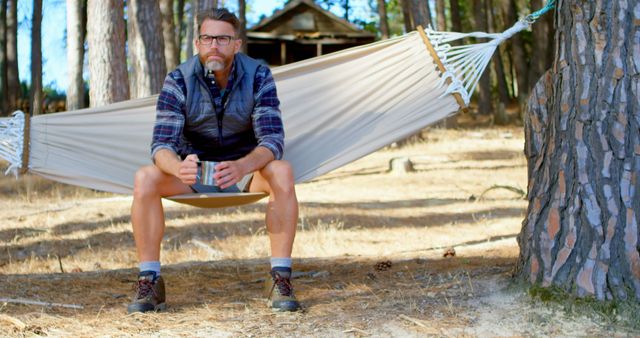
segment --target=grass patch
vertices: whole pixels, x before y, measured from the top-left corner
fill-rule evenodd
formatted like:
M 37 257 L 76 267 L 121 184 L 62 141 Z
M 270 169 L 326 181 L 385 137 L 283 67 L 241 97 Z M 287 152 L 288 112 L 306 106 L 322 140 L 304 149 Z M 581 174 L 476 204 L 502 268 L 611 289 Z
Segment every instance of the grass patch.
M 592 318 L 598 318 L 606 326 L 611 326 L 625 329 L 632 330 L 636 333 L 640 333 L 640 321 L 638 321 L 638 313 L 640 313 L 640 303 L 633 300 L 607 300 L 603 301 L 590 297 L 578 297 L 558 287 L 543 287 L 535 284 L 528 289 L 528 293 L 533 299 L 541 301 L 547 305 L 558 304 L 567 315 L 578 316 L 583 315 Z

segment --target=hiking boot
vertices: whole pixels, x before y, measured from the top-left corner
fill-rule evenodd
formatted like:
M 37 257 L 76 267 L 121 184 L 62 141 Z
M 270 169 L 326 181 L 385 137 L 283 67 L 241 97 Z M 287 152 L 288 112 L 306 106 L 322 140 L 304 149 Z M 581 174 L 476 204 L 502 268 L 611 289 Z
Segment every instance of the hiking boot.
M 164 282 L 162 276 L 156 278 L 156 274 L 151 271 L 140 272 L 138 279 L 134 287 L 136 292 L 131 302 L 128 306 L 128 313 L 155 311 L 161 311 L 166 309 Z
M 271 278 L 267 278 L 265 285 L 266 290 L 268 293 L 268 304 L 274 311 L 296 311 L 300 309 L 300 303 L 296 300 L 290 280 L 290 273 L 274 270 L 270 271 Z

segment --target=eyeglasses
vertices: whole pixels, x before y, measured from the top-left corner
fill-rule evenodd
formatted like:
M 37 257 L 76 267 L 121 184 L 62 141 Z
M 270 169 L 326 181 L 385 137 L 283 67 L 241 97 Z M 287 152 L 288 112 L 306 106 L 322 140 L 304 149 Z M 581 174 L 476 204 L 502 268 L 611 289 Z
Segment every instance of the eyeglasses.
M 204 35 L 199 35 L 198 39 L 200 43 L 201 44 L 207 46 L 211 45 L 215 39 L 217 45 L 220 46 L 225 46 L 229 45 L 231 41 L 235 39 L 234 37 L 227 35 L 222 35 L 214 36 L 208 35 L 202 34 Z

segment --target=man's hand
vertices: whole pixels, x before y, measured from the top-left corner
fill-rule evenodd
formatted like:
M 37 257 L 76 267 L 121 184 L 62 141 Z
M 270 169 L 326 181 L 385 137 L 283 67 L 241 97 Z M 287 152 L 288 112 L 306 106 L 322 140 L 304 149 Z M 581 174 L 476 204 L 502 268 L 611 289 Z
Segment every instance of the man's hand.
M 177 177 L 185 184 L 192 185 L 196 183 L 198 167 L 197 164 L 199 160 L 197 154 L 190 154 L 181 162 L 179 168 Z
M 221 189 L 225 189 L 239 182 L 247 173 L 242 167 L 239 161 L 225 161 L 217 164 L 215 167 L 216 173 L 215 171 L 214 177 L 217 186 Z

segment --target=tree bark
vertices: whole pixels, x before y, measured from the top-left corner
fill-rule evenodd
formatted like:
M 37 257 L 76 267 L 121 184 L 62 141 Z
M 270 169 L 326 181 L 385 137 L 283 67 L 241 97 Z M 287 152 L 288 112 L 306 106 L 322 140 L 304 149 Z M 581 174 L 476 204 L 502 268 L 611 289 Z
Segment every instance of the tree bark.
M 478 110 L 479 114 L 491 114 L 492 110 L 491 93 L 491 83 L 490 72 L 485 71 L 479 80 L 478 87 L 479 96 L 478 101 Z M 485 4 L 483 0 L 475 0 L 473 1 L 475 16 L 476 30 L 486 32 L 488 30 L 486 13 L 485 10 Z
M 158 2 L 154 1 L 138 0 L 129 0 L 128 34 L 129 50 L 131 62 L 130 82 L 132 85 L 130 89 L 132 98 L 136 98 L 147 97 L 159 93 L 162 88 L 163 83 L 167 73 L 166 61 L 164 57 L 165 50 L 160 8 Z
M 8 109 L 11 111 L 18 109 L 18 100 L 22 97 L 19 76 L 17 42 L 17 28 L 18 24 L 17 17 L 17 0 L 9 0 L 7 7 L 7 32 L 7 55 L 7 93 Z
M 42 0 L 34 0 L 33 3 L 32 29 L 31 40 L 31 77 L 30 100 L 31 115 L 34 116 L 40 115 L 43 111 L 42 64 L 41 34 L 42 12 Z
M 176 26 L 174 23 L 174 13 L 173 8 L 174 4 L 174 0 L 160 0 L 160 10 L 162 17 L 162 28 L 164 43 L 164 51 L 166 70 L 174 70 L 179 63 L 179 50 L 176 37 Z
M 512 55 L 515 71 L 515 76 L 517 84 L 517 96 L 519 109 L 522 115 L 525 109 L 527 98 L 529 96 L 530 90 L 528 75 L 528 54 L 525 49 L 525 44 L 521 34 L 517 34 L 512 37 L 510 42 Z M 514 23 L 518 20 L 518 10 L 514 1 L 511 1 L 506 4 L 505 12 L 507 22 Z
M 437 29 L 440 31 L 446 31 L 446 25 L 445 4 L 445 0 L 436 0 L 436 12 L 437 16 L 436 20 L 437 24 Z
M 550 68 L 553 61 L 553 40 L 549 37 L 553 36 L 553 18 L 550 14 L 542 17 L 533 25 L 532 34 L 531 47 L 532 53 L 530 61 L 528 80 L 529 89 L 536 84 L 536 82 L 545 71 Z M 532 11 L 542 8 L 546 2 L 541 0 L 531 0 L 531 7 Z
M 84 15 L 83 11 L 82 0 L 67 0 L 67 50 L 68 84 L 66 96 L 66 109 L 70 111 L 84 108 L 84 83 L 83 79 L 84 49 L 84 34 L 83 30 Z
M 184 10 L 185 0 L 178 0 L 176 7 L 177 10 L 176 19 L 177 30 L 176 35 L 176 44 L 178 51 L 178 64 L 180 64 L 182 59 L 181 54 L 183 46 L 183 41 L 185 30 Z
M 451 22 L 452 31 L 457 32 L 462 32 L 461 11 L 458 0 L 450 0 Z
M 412 21 L 415 26 L 421 25 L 426 28 L 433 23 L 429 6 L 427 0 L 412 0 L 411 5 L 411 13 L 413 18 Z
M 411 0 L 399 0 L 402 9 L 403 19 L 405 30 L 405 34 L 414 30 L 416 26 L 413 20 L 412 12 L 411 7 Z
M 6 47 L 7 33 L 6 19 L 7 17 L 6 13 L 7 7 L 7 0 L 0 0 L 0 116 L 4 115 L 8 113 L 7 86 L 7 51 Z
M 194 32 L 195 20 L 195 15 L 196 9 L 192 6 L 187 14 L 186 35 L 186 59 L 194 55 L 194 36 L 195 30 Z
M 506 118 L 504 107 L 508 106 L 510 99 L 509 92 L 504 69 L 504 65 L 500 49 L 500 46 L 498 46 L 492 60 L 495 73 L 498 92 L 498 97 L 499 101 L 502 105 L 502 108 L 496 110 L 496 114 L 502 114 L 499 116 L 495 115 L 497 124 L 505 124 L 508 122 Z M 488 22 L 488 26 L 492 32 L 504 31 L 503 27 L 499 27 L 497 24 L 497 19 L 494 12 L 493 0 L 486 0 L 486 6 Z
M 384 39 L 388 39 L 390 35 L 389 28 L 388 20 L 387 18 L 386 1 L 384 0 L 377 0 L 377 9 L 379 17 L 380 22 L 380 26 L 381 38 Z
M 538 82 L 529 100 L 529 111 L 525 121 L 525 152 L 528 159 L 528 209 L 518 241 L 521 250 L 515 274 L 525 280 L 546 287 L 555 286 L 579 296 L 593 296 L 598 299 L 640 299 L 640 265 L 638 215 L 640 208 L 640 134 L 640 42 L 639 38 L 640 0 L 596 1 L 566 0 L 558 3 L 554 68 Z
M 238 0 L 238 7 L 240 26 L 240 36 L 242 43 L 241 51 L 246 54 L 247 52 L 247 31 L 246 8 L 246 1 L 244 0 Z
M 129 99 L 129 90 L 128 75 L 126 66 L 125 43 L 125 29 L 123 2 L 116 0 L 89 0 L 87 16 L 90 23 L 87 28 L 88 51 L 90 79 L 90 106 L 95 107 Z

